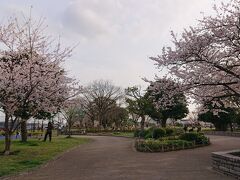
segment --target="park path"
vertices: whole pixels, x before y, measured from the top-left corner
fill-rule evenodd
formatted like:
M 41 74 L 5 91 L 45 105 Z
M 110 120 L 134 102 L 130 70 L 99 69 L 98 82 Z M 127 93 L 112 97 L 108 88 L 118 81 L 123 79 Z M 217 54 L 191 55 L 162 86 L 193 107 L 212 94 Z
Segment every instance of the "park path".
M 227 180 L 232 178 L 217 173 L 211 169 L 211 164 L 210 153 L 214 151 L 228 150 L 240 148 L 240 138 L 219 136 L 210 136 L 212 144 L 211 146 L 194 149 L 163 153 L 146 153 L 136 152 L 133 147 L 133 139 L 128 138 L 91 136 L 93 137 L 87 137 L 93 140 L 92 142 L 70 151 L 65 154 L 56 160 L 50 162 L 46 166 L 27 174 L 23 174 L 19 176 L 10 178 L 10 179 L 25 180 L 116 180 L 180 180 Z

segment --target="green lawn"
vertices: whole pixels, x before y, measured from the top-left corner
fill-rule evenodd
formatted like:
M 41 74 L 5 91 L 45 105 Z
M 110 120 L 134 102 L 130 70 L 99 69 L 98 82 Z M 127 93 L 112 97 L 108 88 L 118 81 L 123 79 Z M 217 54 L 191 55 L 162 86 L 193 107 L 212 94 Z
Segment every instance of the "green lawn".
M 119 136 L 130 137 L 134 137 L 134 133 L 132 132 L 113 132 L 112 135 L 115 136 Z
M 90 140 L 85 138 L 81 138 L 73 137 L 75 138 L 56 137 L 58 138 L 53 138 L 52 142 L 44 142 L 37 140 L 29 140 L 29 142 L 25 143 L 20 142 L 18 141 L 14 141 L 11 148 L 13 153 L 12 155 L 6 156 L 5 156 L 1 153 L 0 156 L 0 177 L 6 175 L 14 174 L 21 171 L 28 170 L 35 167 L 40 165 L 53 158 L 57 155 L 66 150 L 73 147 L 81 144 L 86 143 Z M 3 152 L 4 146 L 4 141 L 0 141 L 0 152 L 2 152 Z

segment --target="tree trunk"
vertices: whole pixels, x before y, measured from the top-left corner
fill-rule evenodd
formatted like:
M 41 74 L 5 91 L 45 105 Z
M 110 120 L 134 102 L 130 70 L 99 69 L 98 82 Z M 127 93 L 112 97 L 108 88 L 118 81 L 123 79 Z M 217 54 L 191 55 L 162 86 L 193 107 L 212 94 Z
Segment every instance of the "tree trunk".
M 5 144 L 4 155 L 9 155 L 10 153 L 11 139 L 11 135 L 8 130 L 7 132 L 6 130 L 5 135 Z
M 233 132 L 233 124 L 231 122 L 230 125 L 231 132 Z
M 71 122 L 72 121 L 68 122 L 68 137 L 71 137 Z
M 41 132 L 45 131 L 44 130 L 44 127 L 43 120 L 42 121 L 41 128 Z
M 94 118 L 92 116 L 91 119 L 92 125 L 91 123 L 93 129 L 94 127 Z
M 166 126 L 167 119 L 163 118 L 165 119 L 162 119 L 161 124 L 164 129 Z
M 145 120 L 145 115 L 141 116 L 141 130 L 144 130 Z
M 21 141 L 23 142 L 27 142 L 27 135 L 28 137 L 27 130 L 27 125 L 26 120 L 22 120 L 21 123 Z
M 5 117 L 5 144 L 4 155 L 9 155 L 10 153 L 11 139 L 11 135 L 9 125 L 9 118 L 6 112 Z

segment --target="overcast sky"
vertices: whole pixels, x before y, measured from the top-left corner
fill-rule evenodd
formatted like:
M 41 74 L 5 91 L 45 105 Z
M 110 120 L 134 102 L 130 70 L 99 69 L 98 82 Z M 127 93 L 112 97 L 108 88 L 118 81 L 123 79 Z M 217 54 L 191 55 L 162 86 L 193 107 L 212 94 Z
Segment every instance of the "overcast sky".
M 32 15 L 34 19 L 45 17 L 48 28 L 47 33 L 56 37 L 61 36 L 62 44 L 66 46 L 73 46 L 78 44 L 73 53 L 73 55 L 65 64 L 65 66 L 71 76 L 77 78 L 83 86 L 96 79 L 106 79 L 110 80 L 116 85 L 124 87 L 139 85 L 146 87 L 148 85 L 141 78 L 153 79 L 155 74 L 159 75 L 160 73 L 153 63 L 148 57 L 160 54 L 162 47 L 171 45 L 170 31 L 172 30 L 177 33 L 181 33 L 184 28 L 197 23 L 197 19 L 202 17 L 201 12 L 205 12 L 206 15 L 213 14 L 212 7 L 214 3 L 220 3 L 220 0 L 123 0 L 0 0 L 0 23 L 3 23 L 9 17 L 14 14 L 18 16 L 22 13 L 28 15 L 32 6 Z
M 160 53 L 163 46 L 171 44 L 170 30 L 180 34 L 184 27 L 196 24 L 198 19 L 202 16 L 200 12 L 205 12 L 205 14 L 212 14 L 211 8 L 215 2 L 214 0 L 71 0 L 0 0 L 1 4 L 0 9 L 1 24 L 10 16 L 14 14 L 18 15 L 22 13 L 28 16 L 31 6 L 33 6 L 32 14 L 33 18 L 45 17 L 48 28 L 48 34 L 56 36 L 60 35 L 62 39 L 62 45 L 71 46 L 78 44 L 77 48 L 74 50 L 73 55 L 65 64 L 70 75 L 75 77 L 79 80 L 81 84 L 85 84 L 96 79 L 107 79 L 111 80 L 117 85 L 124 87 L 135 85 L 147 86 L 141 78 L 146 77 L 153 80 L 154 74 L 160 74 L 155 67 L 153 62 L 148 59 L 149 56 L 154 56 Z

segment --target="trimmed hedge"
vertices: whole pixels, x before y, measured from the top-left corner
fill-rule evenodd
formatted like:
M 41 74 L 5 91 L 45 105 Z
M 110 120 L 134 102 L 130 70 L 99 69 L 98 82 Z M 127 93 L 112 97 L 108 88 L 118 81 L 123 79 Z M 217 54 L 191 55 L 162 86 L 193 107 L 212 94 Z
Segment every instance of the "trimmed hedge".
M 153 129 L 152 134 L 153 139 L 158 139 L 163 137 L 166 136 L 166 132 L 165 129 L 161 128 L 155 128 L 157 129 Z
M 140 139 L 136 140 L 135 145 L 135 146 L 138 151 L 145 152 L 162 152 L 179 150 L 193 148 L 209 145 L 210 143 L 209 139 L 201 133 L 186 133 L 179 136 L 167 136 L 163 137 L 165 131 L 165 136 L 167 132 L 163 129 L 159 128 L 152 131 L 156 133 L 155 138 L 156 139 L 149 138 L 144 140 Z M 146 132 L 148 131 L 143 131 Z
M 134 133 L 134 137 L 138 137 L 146 139 L 152 138 L 155 139 L 159 139 L 165 137 L 173 136 L 177 136 L 184 133 L 184 131 L 180 129 L 176 128 L 150 128 L 148 129 L 140 130 L 136 130 Z
M 209 139 L 201 133 L 192 132 L 190 133 L 186 133 L 179 136 L 179 140 L 180 139 L 188 141 L 193 141 L 198 145 L 205 144 L 209 144 Z
M 174 129 L 170 128 L 165 128 L 166 134 L 166 136 L 170 136 L 174 135 Z
M 170 140 L 162 141 L 158 140 L 148 139 L 149 140 L 136 141 L 135 144 L 136 149 L 141 152 L 163 152 L 179 150 L 184 149 L 194 148 L 194 143 L 192 142 L 187 141 L 183 140 Z

